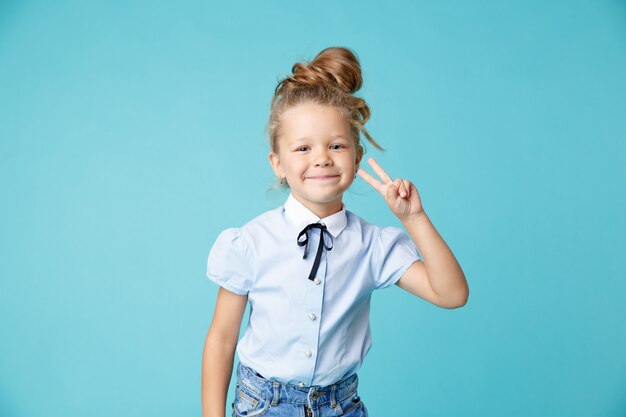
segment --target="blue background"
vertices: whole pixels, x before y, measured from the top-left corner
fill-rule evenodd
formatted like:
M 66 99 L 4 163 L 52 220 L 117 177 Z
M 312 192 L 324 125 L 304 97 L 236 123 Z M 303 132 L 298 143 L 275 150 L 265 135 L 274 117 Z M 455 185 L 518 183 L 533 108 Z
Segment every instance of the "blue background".
M 218 288 L 204 277 L 206 257 L 216 235 L 282 203 L 285 196 L 268 190 L 272 180 L 265 130 L 273 88 L 297 60 L 311 59 L 323 48 L 336 45 L 351 47 L 361 59 L 365 83 L 360 93 L 373 109 L 369 131 L 388 151 L 368 150 L 392 176 L 414 180 L 429 216 L 462 265 L 471 289 L 468 305 L 455 311 L 438 308 L 396 287 L 374 293 L 371 317 L 374 345 L 359 373 L 361 395 L 372 416 L 626 416 L 626 267 L 623 262 L 626 245 L 626 3 L 622 1 L 408 2 L 321 1 L 312 3 L 287 2 L 0 1 L 0 416 L 200 416 L 201 353 Z M 400 225 L 378 194 L 359 178 L 345 196 L 348 208 L 374 224 Z M 228 405 L 235 390 L 231 379 Z

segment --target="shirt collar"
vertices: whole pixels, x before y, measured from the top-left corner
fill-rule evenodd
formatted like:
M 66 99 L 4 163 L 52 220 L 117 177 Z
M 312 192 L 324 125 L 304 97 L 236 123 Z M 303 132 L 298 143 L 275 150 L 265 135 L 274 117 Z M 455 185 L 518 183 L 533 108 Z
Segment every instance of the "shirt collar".
M 319 218 L 299 201 L 290 193 L 284 205 L 284 210 L 287 217 L 300 231 L 309 224 L 319 222 L 325 224 L 332 236 L 336 238 L 347 225 L 347 218 L 345 205 L 342 203 L 342 209 L 338 212 L 324 218 Z

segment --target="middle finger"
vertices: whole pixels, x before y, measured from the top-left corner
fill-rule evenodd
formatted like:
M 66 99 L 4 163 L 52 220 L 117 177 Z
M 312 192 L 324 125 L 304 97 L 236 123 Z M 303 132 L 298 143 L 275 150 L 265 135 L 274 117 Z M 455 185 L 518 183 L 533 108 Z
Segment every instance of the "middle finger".
M 385 183 L 389 183 L 393 182 L 389 175 L 385 172 L 381 166 L 373 159 L 375 158 L 370 158 L 369 157 L 368 162 L 372 168 L 376 173 L 383 181 Z

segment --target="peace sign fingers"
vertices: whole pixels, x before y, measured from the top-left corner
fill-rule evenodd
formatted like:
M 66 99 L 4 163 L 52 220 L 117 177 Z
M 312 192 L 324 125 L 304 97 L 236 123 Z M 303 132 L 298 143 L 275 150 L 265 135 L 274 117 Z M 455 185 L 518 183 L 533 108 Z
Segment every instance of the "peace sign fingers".
M 374 159 L 375 158 L 368 158 L 368 162 L 377 175 L 382 179 L 384 183 L 388 184 L 394 181 L 391 178 L 383 169 Z
M 369 158 L 368 162 L 373 169 L 376 173 L 383 181 L 383 182 L 380 181 L 366 171 L 362 169 L 358 169 L 358 174 L 369 184 L 375 189 L 384 197 L 386 198 L 387 190 L 389 186 L 394 182 L 390 177 L 382 168 L 373 158 Z
M 398 217 L 403 218 L 408 215 L 416 213 L 422 210 L 421 201 L 415 187 L 410 181 L 398 178 L 395 182 L 373 158 L 368 158 L 368 162 L 380 180 L 371 175 L 366 171 L 362 169 L 357 170 L 360 177 L 381 194 L 391 209 Z
M 362 178 L 376 190 L 384 196 L 384 191 L 387 187 L 378 180 L 371 175 L 366 171 L 360 168 L 358 171 L 359 176 Z

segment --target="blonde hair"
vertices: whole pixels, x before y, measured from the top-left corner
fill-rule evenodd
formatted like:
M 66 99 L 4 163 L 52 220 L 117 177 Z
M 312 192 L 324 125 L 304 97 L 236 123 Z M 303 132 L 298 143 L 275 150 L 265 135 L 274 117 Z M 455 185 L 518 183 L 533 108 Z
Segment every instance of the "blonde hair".
M 384 150 L 369 134 L 364 126 L 370 117 L 370 110 L 364 99 L 352 95 L 362 86 L 362 77 L 360 64 L 355 54 L 351 50 L 341 47 L 331 47 L 323 50 L 309 63 L 296 63 L 292 68 L 292 75 L 286 77 L 279 82 L 271 101 L 271 109 L 267 131 L 272 152 L 278 152 L 281 121 L 282 114 L 290 108 L 299 104 L 308 102 L 336 107 L 346 118 L 350 123 L 351 131 L 357 150 L 360 146 L 360 132 L 364 135 L 370 143 L 380 150 Z

